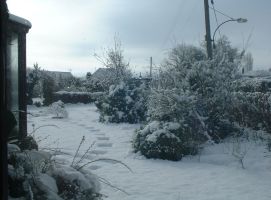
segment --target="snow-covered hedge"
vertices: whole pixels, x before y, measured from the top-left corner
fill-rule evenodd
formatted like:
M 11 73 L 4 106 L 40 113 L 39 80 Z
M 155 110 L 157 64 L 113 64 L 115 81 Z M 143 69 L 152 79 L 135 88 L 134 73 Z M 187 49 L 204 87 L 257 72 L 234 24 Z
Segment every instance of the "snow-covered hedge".
M 60 100 L 65 103 L 75 103 L 73 104 L 80 103 L 91 103 L 95 101 L 97 97 L 98 97 L 103 94 L 100 92 L 93 93 L 87 92 L 72 92 L 62 91 L 58 91 L 53 94 L 53 98 L 55 102 L 56 101 Z
M 13 144 L 8 144 L 8 165 L 9 187 L 9 198 L 29 199 L 64 200 L 98 200 L 102 196 L 99 194 L 100 188 L 100 184 L 97 177 L 89 172 L 81 170 L 77 170 L 69 166 L 54 163 L 49 153 L 43 151 L 29 150 L 21 151 L 19 147 Z
M 260 92 L 264 93 L 271 92 L 271 80 L 267 78 L 261 77 L 256 77 L 252 78 L 242 78 L 235 82 L 236 88 L 237 91 L 248 92 Z
M 235 92 L 235 103 L 231 112 L 233 117 L 234 117 L 234 120 L 243 125 L 246 126 L 256 129 L 262 129 L 262 128 L 268 131 L 269 133 L 271 130 L 271 93 L 269 92 L 265 93 L 259 92 Z
M 200 135 L 191 131 L 189 126 L 184 126 L 186 125 L 181 123 L 175 122 L 166 122 L 152 121 L 142 129 L 137 131 L 134 138 L 133 143 L 134 148 L 136 152 L 139 151 L 148 158 L 156 158 L 172 160 L 180 160 L 183 156 L 188 155 L 193 155 L 197 153 L 203 138 L 200 138 Z
M 98 99 L 95 103 L 100 113 L 100 121 L 105 122 L 121 123 L 122 122 L 135 123 L 143 121 L 146 119 L 147 109 L 146 103 L 147 101 L 147 88 L 145 84 L 139 84 L 141 83 L 131 81 L 130 83 L 121 82 L 117 85 L 112 85 L 109 90 L 109 93 Z

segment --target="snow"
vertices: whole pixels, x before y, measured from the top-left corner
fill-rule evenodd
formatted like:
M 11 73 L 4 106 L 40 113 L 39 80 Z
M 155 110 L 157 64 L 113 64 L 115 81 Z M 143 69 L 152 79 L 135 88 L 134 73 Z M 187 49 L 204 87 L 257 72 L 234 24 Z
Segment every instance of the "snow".
M 129 104 L 133 102 L 133 100 L 130 96 L 126 96 L 125 99 L 127 104 Z
M 30 132 L 34 123 L 36 127 L 43 125 L 49 124 L 58 126 L 46 126 L 39 129 L 34 133 L 35 138 L 39 141 L 40 149 L 53 152 L 56 162 L 68 164 L 72 162 L 75 153 L 81 141 L 83 136 L 85 136 L 85 141 L 79 150 L 77 162 L 94 141 L 95 143 L 86 157 L 82 164 L 101 158 L 108 158 L 118 160 L 128 165 L 132 169 L 132 173 L 123 165 L 113 161 L 96 161 L 87 165 L 83 169 L 96 175 L 104 180 L 107 184 L 101 183 L 102 188 L 101 193 L 107 196 L 106 200 L 183 200 L 256 200 L 271 200 L 271 153 L 267 151 L 264 142 L 252 141 L 243 141 L 239 142 L 232 140 L 228 140 L 221 144 L 206 145 L 200 155 L 186 157 L 178 162 L 154 159 L 147 159 L 141 155 L 133 153 L 131 142 L 134 132 L 141 125 L 99 123 L 99 114 L 96 108 L 93 104 L 66 104 L 65 106 L 69 114 L 69 118 L 65 119 L 52 119 L 50 113 L 46 112 L 46 107 L 37 108 L 33 106 L 28 106 L 28 111 L 35 115 L 29 115 L 28 126 Z M 237 157 L 232 155 L 235 154 L 245 155 L 243 161 L 245 169 L 243 169 Z M 147 129 L 159 129 L 159 122 L 153 122 Z M 110 184 L 125 191 L 125 192 L 116 189 L 109 186 Z M 178 128 L 172 123 L 169 128 Z
M 77 181 L 77 184 L 81 187 L 79 188 L 85 190 L 89 189 L 93 189 L 93 191 L 98 191 L 100 187 L 100 185 L 96 183 L 95 179 L 96 181 L 97 177 L 90 173 L 89 173 L 85 175 L 82 173 L 81 173 L 72 167 L 63 165 L 60 165 L 54 169 L 53 174 L 56 176 L 65 177 L 66 179 L 67 180 L 71 182 L 71 183 Z
M 31 28 L 32 26 L 32 24 L 27 20 L 23 18 L 17 16 L 10 13 L 9 14 L 9 20 L 10 20 L 17 23 L 21 24 L 27 27 L 27 28 Z
M 80 92 L 78 91 L 76 92 L 72 91 L 74 92 L 65 91 L 61 90 L 61 91 L 54 92 L 57 94 L 63 94 L 76 95 L 74 94 L 83 95 L 81 94 L 86 95 L 90 95 L 93 93 L 87 92 Z
M 155 131 L 151 134 L 146 137 L 146 141 L 147 141 L 155 143 L 160 136 L 163 135 L 168 138 L 176 139 L 179 143 L 180 141 L 180 139 L 173 134 L 167 130 L 163 129 L 159 129 L 161 130 L 157 130 Z
M 54 179 L 48 175 L 43 173 L 40 173 L 38 177 L 36 179 L 37 184 L 41 186 L 41 185 L 46 189 L 42 191 L 51 191 L 55 193 L 58 193 L 58 190 L 55 179 Z

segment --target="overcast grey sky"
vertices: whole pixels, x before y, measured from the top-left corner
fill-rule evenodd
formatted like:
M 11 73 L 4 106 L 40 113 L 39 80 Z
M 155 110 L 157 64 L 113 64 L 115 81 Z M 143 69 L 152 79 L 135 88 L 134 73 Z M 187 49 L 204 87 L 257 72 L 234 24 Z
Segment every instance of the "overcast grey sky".
M 102 66 L 93 56 L 95 52 L 101 55 L 104 50 L 113 45 L 115 34 L 121 39 L 125 57 L 130 63 L 131 69 L 136 72 L 148 70 L 150 55 L 157 66 L 169 50 L 177 43 L 184 43 L 198 45 L 204 40 L 205 31 L 204 20 L 204 9 L 203 0 L 7 0 L 8 6 L 11 13 L 25 18 L 33 23 L 27 37 L 27 65 L 32 66 L 37 61 L 42 68 L 50 70 L 69 71 L 76 75 L 84 75 L 88 71 L 92 72 Z M 266 69 L 271 68 L 271 0 L 214 0 L 215 8 L 234 18 L 242 17 L 248 19 L 248 23 L 242 24 L 231 22 L 224 25 L 220 28 L 221 34 L 227 35 L 234 46 L 242 49 L 251 35 L 247 48 L 253 55 L 255 69 Z M 212 33 L 217 25 L 215 20 L 214 13 L 210 9 L 211 25 Z M 229 18 L 217 13 L 218 24 Z

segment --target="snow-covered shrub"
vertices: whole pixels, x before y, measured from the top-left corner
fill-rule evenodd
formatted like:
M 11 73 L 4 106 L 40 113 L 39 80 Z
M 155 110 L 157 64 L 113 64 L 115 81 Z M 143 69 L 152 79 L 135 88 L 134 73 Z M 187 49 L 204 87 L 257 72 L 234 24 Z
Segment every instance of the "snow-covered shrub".
M 68 113 L 65 108 L 65 104 L 61 101 L 60 100 L 51 104 L 49 109 L 52 114 L 54 114 L 53 118 L 66 118 L 68 117 Z
M 21 151 L 19 147 L 13 144 L 9 144 L 8 149 L 8 165 L 9 187 L 9 196 L 15 198 L 24 197 L 27 199 L 57 199 L 57 191 L 51 191 L 50 189 L 55 182 L 52 178 L 50 183 L 46 184 L 46 182 L 44 179 L 45 172 L 49 170 L 51 166 L 50 157 L 51 157 L 48 153 L 40 151 L 32 150 Z
M 147 88 L 145 84 L 137 84 L 132 81 L 130 82 L 122 82 L 117 85 L 112 85 L 109 90 L 109 93 L 96 101 L 95 103 L 100 112 L 100 121 L 118 123 L 122 122 L 135 123 L 146 120 L 146 114 Z
M 19 146 L 21 150 L 31 150 L 33 149 L 38 150 L 38 145 L 34 138 L 31 136 L 27 136 L 23 138 L 18 141 L 18 146 Z
M 181 122 L 166 122 L 152 121 L 142 129 L 137 131 L 135 137 L 133 141 L 133 146 L 136 152 L 139 151 L 148 158 L 156 158 L 172 160 L 180 160 L 183 156 L 188 155 L 192 155 L 196 154 L 199 150 L 200 144 L 202 139 L 198 133 L 192 132 L 195 130 L 191 130 L 191 126 L 185 124 Z
M 153 121 L 159 121 L 159 123 L 180 123 L 180 128 L 175 135 L 181 140 L 175 140 L 174 145 L 170 143 L 162 130 L 162 133 L 154 143 L 148 141 L 148 137 L 144 137 L 146 131 L 138 131 L 135 143 L 135 148 L 148 157 L 157 157 L 157 155 L 148 153 L 153 151 L 157 152 L 162 145 L 164 149 L 168 149 L 175 145 L 179 142 L 179 149 L 187 144 L 200 144 L 203 140 L 207 140 L 211 142 L 218 142 L 236 130 L 233 119 L 230 112 L 232 108 L 234 100 L 233 95 L 234 88 L 233 83 L 237 77 L 238 67 L 241 56 L 236 49 L 232 48 L 226 39 L 222 38 L 217 44 L 214 54 L 214 58 L 210 61 L 205 55 L 204 50 L 199 48 L 188 45 L 179 45 L 171 50 L 168 57 L 162 65 L 159 81 L 152 85 L 151 94 L 149 98 L 148 108 L 149 116 L 149 124 Z M 147 131 L 147 135 L 153 133 Z M 170 155 L 168 159 L 173 159 Z M 195 149 L 195 145 L 191 145 Z M 184 151 L 181 155 L 185 155 Z M 173 148 L 178 150 L 178 147 Z
M 141 84 L 140 80 L 138 81 L 132 78 L 131 72 L 129 69 L 129 63 L 126 62 L 123 55 L 123 51 L 121 48 L 121 43 L 115 36 L 114 47 L 109 49 L 105 52 L 105 56 L 101 57 L 102 56 L 95 55 L 98 60 L 109 70 L 106 71 L 110 72 L 109 78 L 105 78 L 99 82 L 103 85 L 102 87 L 106 92 L 103 97 L 98 98 L 95 103 L 97 107 L 100 112 L 100 121 L 118 123 L 122 122 L 135 123 L 145 120 L 146 116 L 146 101 L 147 95 L 146 88 L 145 84 Z
M 259 92 L 266 93 L 271 91 L 271 80 L 266 78 L 256 77 L 258 78 L 241 78 L 235 81 L 235 83 L 236 91 L 249 92 Z
M 100 190 L 100 184 L 97 177 L 93 174 L 89 172 L 82 170 L 82 169 L 79 171 L 73 168 L 74 167 L 60 165 L 55 167 L 52 173 L 58 187 L 58 195 L 62 198 L 66 200 L 95 200 L 100 199 L 101 195 L 99 192 Z
M 35 105 L 37 107 L 41 107 L 42 105 L 42 103 L 37 101 L 32 104 Z
M 271 130 L 271 103 L 270 101 L 271 97 L 271 93 L 269 92 L 265 93 L 259 92 L 235 92 L 234 95 L 235 99 L 235 103 L 232 108 L 231 113 L 234 118 L 235 121 L 244 126 L 247 126 L 256 129 L 264 129 L 268 131 L 269 133 Z
M 34 96 L 34 90 L 35 86 L 37 86 L 41 78 L 41 70 L 37 63 L 35 63 L 33 67 L 34 69 L 29 72 L 31 73 L 27 73 L 27 82 L 26 86 L 27 94 L 27 104 L 30 105 L 33 103 L 32 99 Z
M 101 196 L 99 193 L 100 189 L 100 185 L 97 177 L 91 173 L 81 170 L 76 170 L 71 167 L 53 163 L 49 153 L 43 151 L 29 150 L 22 151 L 19 147 L 13 144 L 8 144 L 8 166 L 9 188 L 9 197 L 13 198 L 55 200 L 68 200 L 72 199 L 93 200 L 98 200 Z
M 53 93 L 55 90 L 55 81 L 49 76 L 44 74 L 42 80 L 42 91 L 44 99 L 43 104 L 43 105 L 47 106 L 51 104 L 52 102 L 53 104 Z

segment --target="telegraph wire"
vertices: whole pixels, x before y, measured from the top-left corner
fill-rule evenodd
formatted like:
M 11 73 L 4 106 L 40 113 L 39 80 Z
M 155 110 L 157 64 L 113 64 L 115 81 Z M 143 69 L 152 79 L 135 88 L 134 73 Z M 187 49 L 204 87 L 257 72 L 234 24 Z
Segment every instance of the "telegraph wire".
M 214 1 L 212 0 L 211 0 L 212 8 L 213 6 L 213 11 L 215 18 L 217 26 L 219 26 L 218 18 L 217 17 L 216 10 L 214 5 Z M 221 34 L 220 30 L 218 30 L 220 38 L 221 38 Z
M 213 8 L 209 6 L 210 9 L 214 10 L 218 13 L 230 19 L 234 19 L 235 18 L 231 17 L 228 15 L 224 13 L 223 12 Z

